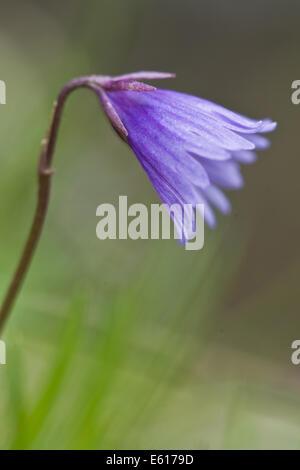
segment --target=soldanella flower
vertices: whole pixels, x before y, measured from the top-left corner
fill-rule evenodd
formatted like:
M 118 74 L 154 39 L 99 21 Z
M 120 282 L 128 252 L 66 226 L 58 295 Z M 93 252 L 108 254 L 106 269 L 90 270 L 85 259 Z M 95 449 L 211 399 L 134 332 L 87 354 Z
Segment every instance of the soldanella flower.
M 155 72 L 139 72 L 117 77 L 95 77 L 95 82 L 102 84 L 98 93 L 105 109 L 114 127 L 128 143 L 137 157 L 165 206 L 191 204 L 196 208 L 196 204 L 204 203 L 206 223 L 213 228 L 216 223 L 214 207 L 223 213 L 230 213 L 231 205 L 222 189 L 237 189 L 243 187 L 243 180 L 240 170 L 240 163 L 253 163 L 256 158 L 256 150 L 268 148 L 269 141 L 259 134 L 275 130 L 276 123 L 268 119 L 256 120 L 243 116 L 204 99 L 170 90 L 154 88 L 136 80 L 169 78 L 174 75 Z M 192 220 L 187 218 L 184 222 L 184 237 L 188 238 L 191 231 Z
M 276 124 L 269 119 L 254 120 L 233 112 L 209 101 L 182 93 L 163 89 L 158 89 L 140 80 L 171 78 L 172 74 L 156 72 L 138 72 L 116 77 L 94 75 L 73 79 L 62 88 L 54 104 L 50 125 L 42 144 L 38 172 L 38 181 L 39 187 L 37 205 L 31 229 L 19 262 L 0 310 L 0 331 L 10 312 L 29 267 L 40 237 L 47 213 L 51 185 L 53 157 L 64 104 L 70 93 L 81 87 L 88 87 L 96 93 L 106 114 L 115 130 L 131 147 L 166 207 L 188 207 L 196 208 L 200 204 L 204 204 L 205 221 L 213 228 L 216 223 L 214 207 L 227 214 L 230 210 L 230 204 L 222 189 L 238 189 L 244 184 L 240 171 L 240 163 L 254 163 L 256 156 L 255 151 L 268 147 L 269 141 L 260 134 L 275 130 Z M 186 241 L 190 239 L 194 232 L 195 215 L 193 211 L 181 219 L 174 212 L 170 211 L 181 240 Z

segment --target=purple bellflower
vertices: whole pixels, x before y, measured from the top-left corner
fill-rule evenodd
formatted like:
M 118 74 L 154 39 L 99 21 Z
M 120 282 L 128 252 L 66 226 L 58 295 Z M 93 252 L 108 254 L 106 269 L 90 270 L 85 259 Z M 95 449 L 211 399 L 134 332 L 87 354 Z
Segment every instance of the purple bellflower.
M 240 170 L 240 163 L 252 163 L 257 159 L 254 150 L 266 149 L 269 145 L 269 141 L 259 134 L 273 131 L 277 124 L 269 119 L 255 120 L 248 118 L 207 100 L 186 94 L 164 89 L 159 89 L 138 81 L 174 77 L 174 74 L 155 72 L 138 72 L 116 77 L 93 76 L 94 83 L 98 87 L 98 94 L 105 111 L 113 126 L 119 134 L 131 147 L 161 199 L 168 206 L 189 204 L 194 207 L 198 204 L 205 204 L 205 221 L 211 228 L 217 224 L 213 206 L 223 213 L 230 212 L 231 206 L 222 189 L 237 189 L 243 187 L 243 180 Z M 188 239 L 191 232 L 191 219 L 184 220 L 183 236 Z M 181 228 L 177 222 L 177 231 Z
M 3 327 L 11 311 L 27 273 L 42 232 L 47 213 L 51 190 L 51 182 L 54 172 L 52 166 L 57 137 L 64 105 L 68 96 L 75 90 L 82 87 L 88 87 L 96 93 L 113 127 L 120 136 L 130 145 L 172 218 L 180 241 L 185 242 L 195 237 L 196 208 L 201 213 L 200 203 L 204 205 L 204 217 L 209 226 L 214 227 L 216 222 L 213 206 L 224 213 L 230 212 L 230 203 L 221 188 L 236 189 L 244 185 L 240 170 L 240 163 L 251 163 L 255 161 L 256 155 L 254 151 L 267 148 L 270 142 L 259 134 L 273 131 L 277 125 L 269 119 L 257 121 L 233 112 L 209 101 L 182 93 L 153 87 L 140 81 L 145 80 L 171 78 L 173 74 L 154 72 L 137 72 L 116 77 L 95 75 L 76 78 L 67 83 L 60 91 L 53 105 L 51 120 L 41 147 L 38 171 L 38 188 L 37 203 L 31 228 L 22 253 L 0 309 L 0 332 Z M 191 210 L 186 214 L 187 205 Z

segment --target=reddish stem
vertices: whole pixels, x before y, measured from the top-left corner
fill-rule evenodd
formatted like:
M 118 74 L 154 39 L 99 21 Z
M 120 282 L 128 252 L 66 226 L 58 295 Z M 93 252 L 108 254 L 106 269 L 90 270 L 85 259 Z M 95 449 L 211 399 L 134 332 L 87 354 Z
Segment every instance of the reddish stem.
M 50 124 L 45 138 L 42 142 L 42 147 L 38 169 L 38 197 L 36 209 L 32 225 L 24 248 L 16 270 L 10 284 L 0 310 L 0 332 L 1 332 L 14 304 L 27 273 L 41 235 L 46 217 L 50 197 L 51 183 L 51 178 L 54 172 L 51 167 L 64 104 L 69 94 L 76 89 L 82 87 L 88 87 L 99 93 L 99 84 L 97 84 L 89 77 L 83 77 L 72 80 L 62 88 L 54 104 Z

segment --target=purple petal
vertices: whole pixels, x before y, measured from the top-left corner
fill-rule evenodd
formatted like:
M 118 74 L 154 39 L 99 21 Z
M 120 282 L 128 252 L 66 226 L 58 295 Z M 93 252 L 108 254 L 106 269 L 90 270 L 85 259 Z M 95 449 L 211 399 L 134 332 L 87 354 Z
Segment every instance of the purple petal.
M 162 91 L 158 89 L 152 93 L 144 93 L 132 94 L 129 92 L 109 92 L 110 99 L 112 100 L 120 115 L 123 109 L 123 115 L 122 119 L 125 123 L 129 105 L 134 112 L 146 111 L 164 127 L 169 129 L 173 134 L 199 146 L 200 145 L 209 147 L 213 146 L 227 150 L 254 149 L 254 144 L 230 130 L 223 127 L 221 122 L 212 122 L 207 119 L 203 119 L 200 113 L 195 111 L 191 113 L 189 107 L 185 110 L 176 109 L 168 104 L 163 104 L 157 99 L 158 93 Z M 172 94 L 175 92 L 168 92 Z
M 166 209 L 167 209 L 174 205 L 179 204 L 182 208 L 184 204 L 189 204 L 181 193 L 188 193 L 187 196 L 190 200 L 197 200 L 197 203 L 201 203 L 196 198 L 196 193 L 193 187 L 186 186 L 175 177 L 170 180 L 170 175 L 161 174 L 158 169 L 153 166 L 140 152 L 138 149 L 134 149 L 136 155 L 154 187 L 163 203 L 167 205 Z M 174 222 L 179 237 L 188 240 L 193 236 L 193 228 L 194 222 L 192 214 L 187 214 L 191 216 L 182 218 L 179 213 L 170 214 Z
M 216 218 L 215 214 L 208 201 L 206 197 L 206 190 L 204 191 L 198 188 L 198 196 L 199 204 L 203 204 L 204 206 L 204 217 L 205 221 L 211 229 L 216 227 Z
M 242 151 L 234 152 L 233 155 L 233 159 L 241 163 L 248 164 L 254 163 L 256 161 L 257 157 L 256 153 L 252 151 L 248 151 L 244 150 Z
M 270 141 L 265 137 L 260 135 L 254 134 L 250 136 L 249 137 L 255 146 L 256 149 L 261 150 L 266 149 L 270 147 Z
M 160 171 L 166 174 L 171 171 L 186 179 L 190 182 L 201 186 L 205 186 L 209 184 L 209 180 L 203 165 L 197 160 L 187 153 L 182 143 L 182 140 L 175 135 L 169 135 L 162 126 L 158 120 L 156 120 L 146 107 L 135 106 L 135 100 L 130 99 L 131 93 L 128 97 L 128 92 L 108 92 L 109 96 L 112 100 L 117 111 L 125 125 L 130 131 L 128 136 L 130 145 L 136 150 L 140 150 L 145 155 L 148 160 L 153 162 Z
M 232 189 L 237 189 L 243 187 L 243 180 L 242 176 L 240 172 L 239 166 L 236 162 L 232 161 L 219 162 L 208 160 L 205 163 L 205 168 L 212 183 L 219 185 L 225 188 Z
M 235 113 L 221 106 L 206 100 L 193 96 L 173 91 L 159 89 L 156 96 L 160 101 L 170 105 L 174 108 L 183 110 L 185 112 L 195 113 L 202 119 L 210 122 L 215 121 L 222 124 L 223 127 L 245 134 L 259 132 L 270 132 L 276 128 L 277 124 L 269 119 L 261 120 L 254 120 L 237 113 Z
M 213 185 L 209 185 L 205 190 L 205 195 L 208 200 L 218 209 L 223 213 L 226 214 L 230 212 L 231 210 L 231 205 L 229 201 L 223 192 L 217 187 Z

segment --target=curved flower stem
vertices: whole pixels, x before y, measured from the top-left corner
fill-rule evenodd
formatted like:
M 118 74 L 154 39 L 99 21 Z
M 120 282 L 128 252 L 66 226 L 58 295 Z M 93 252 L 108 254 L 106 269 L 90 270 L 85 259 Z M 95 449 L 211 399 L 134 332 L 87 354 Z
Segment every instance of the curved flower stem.
M 14 274 L 0 310 L 0 333 L 10 313 L 19 292 L 21 286 L 25 278 L 40 238 L 47 212 L 50 197 L 51 183 L 51 178 L 54 172 L 51 168 L 56 142 L 64 104 L 69 94 L 74 90 L 81 87 L 88 87 L 99 93 L 99 84 L 97 84 L 89 77 L 81 77 L 83 78 L 74 79 L 64 86 L 60 92 L 57 99 L 54 103 L 50 124 L 45 139 L 43 139 L 38 169 L 38 196 L 37 205 L 32 225 L 24 248 L 16 270 Z

